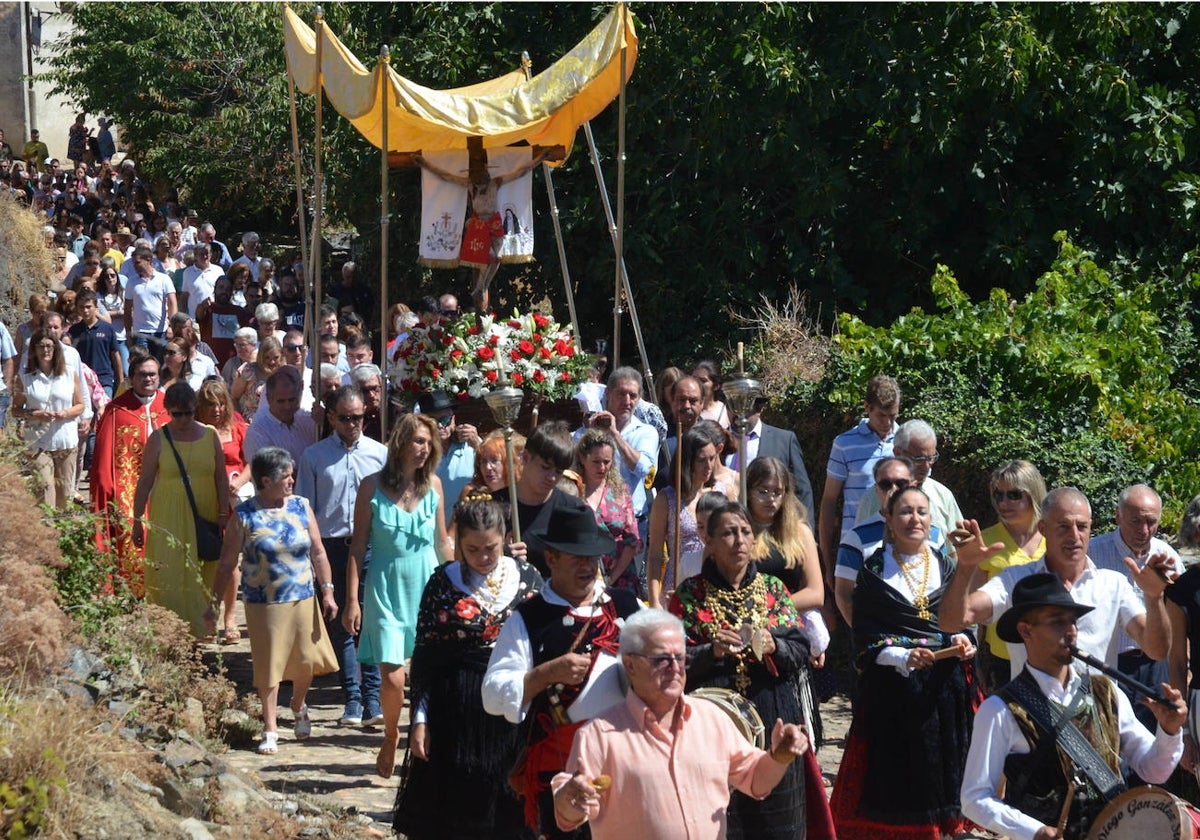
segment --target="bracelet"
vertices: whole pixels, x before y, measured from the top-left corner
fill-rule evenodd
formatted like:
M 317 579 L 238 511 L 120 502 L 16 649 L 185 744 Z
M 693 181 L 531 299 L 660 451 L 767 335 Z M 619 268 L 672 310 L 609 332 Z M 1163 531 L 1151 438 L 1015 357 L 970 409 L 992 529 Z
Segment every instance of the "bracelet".
M 325 590 L 333 590 L 335 587 L 334 583 L 331 582 L 319 583 L 320 589 Z

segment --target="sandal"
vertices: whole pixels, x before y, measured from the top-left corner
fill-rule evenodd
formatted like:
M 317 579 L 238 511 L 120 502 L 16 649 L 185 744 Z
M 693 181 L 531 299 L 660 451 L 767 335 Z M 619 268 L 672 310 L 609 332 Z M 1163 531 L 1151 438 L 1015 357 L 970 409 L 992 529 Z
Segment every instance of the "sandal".
M 278 749 L 278 733 L 274 731 L 266 731 L 263 736 L 263 740 L 257 745 L 257 752 L 262 755 L 272 755 L 277 753 Z
M 221 639 L 221 643 L 225 645 L 230 645 L 238 643 L 242 637 L 240 631 L 237 627 L 226 627 L 223 631 Z
M 311 722 L 309 717 L 307 704 L 304 704 L 299 711 L 295 712 L 294 735 L 297 740 L 306 740 L 311 734 Z

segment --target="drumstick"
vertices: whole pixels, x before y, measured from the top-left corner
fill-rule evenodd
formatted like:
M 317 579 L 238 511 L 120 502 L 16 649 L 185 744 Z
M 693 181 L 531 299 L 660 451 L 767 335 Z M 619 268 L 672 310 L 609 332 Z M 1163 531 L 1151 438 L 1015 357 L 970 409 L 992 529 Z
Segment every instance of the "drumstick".
M 1057 827 L 1061 836 L 1065 831 L 1073 799 L 1076 789 L 1076 784 L 1073 773 L 1072 777 L 1068 779 L 1066 794 Z
M 955 645 L 950 647 L 944 648 L 934 652 L 932 657 L 936 662 L 944 659 L 958 657 L 961 653 L 961 646 Z

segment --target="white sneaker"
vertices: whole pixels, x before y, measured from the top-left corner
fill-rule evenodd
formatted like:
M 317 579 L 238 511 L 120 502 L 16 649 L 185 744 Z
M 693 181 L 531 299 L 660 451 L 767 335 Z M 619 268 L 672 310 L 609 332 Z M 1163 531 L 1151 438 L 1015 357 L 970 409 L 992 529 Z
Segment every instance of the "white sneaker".
M 310 736 L 312 727 L 308 712 L 308 708 L 305 703 L 296 714 L 294 725 L 294 735 L 297 740 L 305 740 Z

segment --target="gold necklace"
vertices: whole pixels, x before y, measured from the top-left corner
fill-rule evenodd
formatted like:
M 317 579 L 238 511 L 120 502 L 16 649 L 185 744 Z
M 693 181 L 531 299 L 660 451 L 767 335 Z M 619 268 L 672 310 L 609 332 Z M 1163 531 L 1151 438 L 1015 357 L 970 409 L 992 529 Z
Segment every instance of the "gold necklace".
M 745 589 L 727 591 L 713 587 L 706 587 L 706 604 L 713 616 L 714 632 L 723 627 L 738 629 L 744 624 L 750 624 L 757 634 L 759 627 L 766 625 L 766 586 L 761 574 L 756 574 L 753 582 Z M 745 696 L 751 682 L 747 672 L 746 656 L 748 649 L 753 652 L 752 647 L 745 645 L 737 651 L 727 653 L 736 659 L 735 685 L 737 692 Z
M 472 596 L 481 606 L 485 606 L 489 612 L 495 612 L 494 608 L 498 603 L 499 597 L 507 578 L 508 567 L 502 556 L 496 566 L 485 576 L 479 575 L 482 579 L 479 587 L 473 587 Z M 478 575 L 474 570 L 469 570 L 472 576 Z M 498 570 L 499 576 L 495 576 Z
M 923 546 L 922 555 L 923 569 L 918 588 L 914 572 L 910 574 L 910 570 L 919 562 L 915 560 L 908 564 L 901 560 L 900 551 L 896 550 L 896 555 L 897 564 L 905 581 L 913 595 L 912 603 L 917 609 L 918 617 L 924 620 L 932 620 L 932 615 L 929 609 L 929 598 L 927 593 L 930 565 L 930 552 L 927 544 Z

